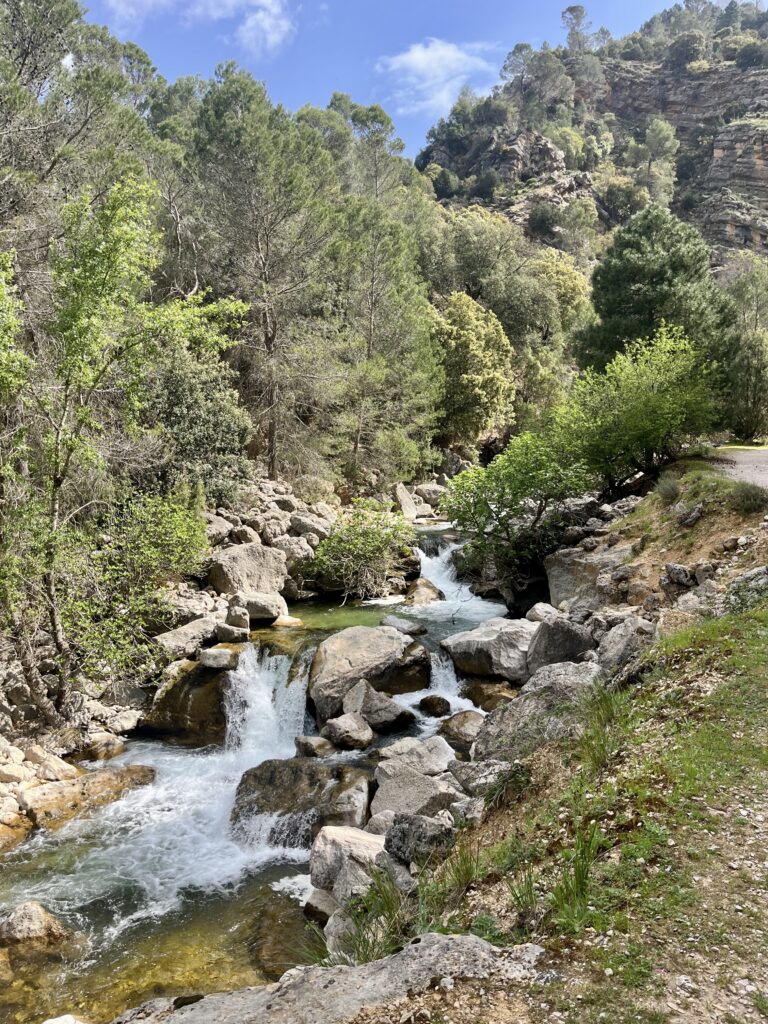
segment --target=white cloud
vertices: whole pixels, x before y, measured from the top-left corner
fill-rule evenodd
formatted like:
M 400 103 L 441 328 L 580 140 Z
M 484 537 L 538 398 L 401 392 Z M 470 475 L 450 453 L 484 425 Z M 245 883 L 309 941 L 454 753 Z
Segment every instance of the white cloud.
M 497 48 L 486 43 L 457 44 L 436 38 L 428 38 L 424 42 L 414 43 L 399 54 L 380 58 L 376 65 L 377 71 L 388 76 L 393 82 L 393 96 L 399 114 L 411 114 L 424 113 L 436 116 L 444 114 L 448 111 L 462 88 L 469 83 L 484 89 L 488 89 L 498 74 L 494 64 L 481 54 Z
M 194 0 L 190 3 L 185 0 L 106 0 L 108 8 L 112 12 L 116 29 L 121 32 L 136 28 L 149 18 L 164 11 L 173 10 L 187 23 L 232 21 L 235 37 L 243 48 L 253 55 L 258 56 L 275 52 L 294 37 L 296 26 L 287 0 Z

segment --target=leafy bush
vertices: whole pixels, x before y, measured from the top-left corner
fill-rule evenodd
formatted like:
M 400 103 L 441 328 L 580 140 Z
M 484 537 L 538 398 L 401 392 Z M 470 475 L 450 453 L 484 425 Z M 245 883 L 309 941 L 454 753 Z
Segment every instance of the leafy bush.
M 313 565 L 314 571 L 327 585 L 338 588 L 345 596 L 372 597 L 384 596 L 388 591 L 388 579 L 398 563 L 415 541 L 415 531 L 399 513 L 392 513 L 373 501 L 357 500 L 339 516 L 328 538 L 319 545 Z
M 758 514 L 768 508 L 768 489 L 752 483 L 744 482 L 739 482 L 734 487 L 729 496 L 729 505 L 733 510 L 742 515 Z
M 562 508 L 565 501 L 586 491 L 591 483 L 590 473 L 581 461 L 563 458 L 555 439 L 546 434 L 526 433 L 512 439 L 504 452 L 495 458 L 487 468 L 475 467 L 462 473 L 452 481 L 441 505 L 443 513 L 454 522 L 468 540 L 471 552 L 483 556 L 490 554 L 506 561 L 533 553 L 537 546 L 540 529 L 550 516 Z
M 681 493 L 681 489 L 679 479 L 675 474 L 667 472 L 662 474 L 656 486 L 656 492 L 663 506 L 668 507 L 675 504 L 680 499 Z

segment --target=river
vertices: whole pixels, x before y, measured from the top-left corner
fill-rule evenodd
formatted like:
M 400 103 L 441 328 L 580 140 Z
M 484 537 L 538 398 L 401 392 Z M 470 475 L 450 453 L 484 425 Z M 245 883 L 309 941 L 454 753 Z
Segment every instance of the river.
M 300 897 L 307 889 L 307 851 L 278 847 L 267 842 L 271 820 L 252 821 L 247 842 L 234 839 L 228 821 L 242 772 L 268 759 L 294 757 L 294 738 L 313 727 L 306 720 L 306 687 L 311 647 L 333 631 L 355 624 L 375 625 L 392 612 L 416 618 L 427 627 L 426 641 L 433 651 L 431 689 L 450 700 L 452 712 L 475 707 L 462 696 L 451 660 L 438 650 L 439 639 L 506 612 L 506 607 L 474 596 L 457 578 L 450 558 L 455 546 L 433 530 L 422 534 L 422 573 L 444 592 L 447 600 L 409 609 L 388 601 L 337 607 L 317 603 L 291 609 L 306 622 L 299 654 L 276 654 L 250 644 L 242 655 L 227 696 L 227 737 L 224 746 L 195 749 L 159 741 L 133 740 L 117 761 L 151 765 L 157 779 L 87 818 L 71 821 L 55 832 L 40 833 L 0 861 L 0 912 L 28 899 L 37 900 L 85 937 L 79 957 L 32 968 L 0 992 L 0 1021 L 5 1024 L 38 1024 L 50 1016 L 71 1013 L 95 1024 L 108 1021 L 125 1008 L 156 996 L 213 991 L 263 983 L 299 961 L 303 927 Z M 424 692 L 396 698 L 417 711 L 418 730 L 425 736 L 435 731 L 440 722 L 420 715 L 416 707 Z

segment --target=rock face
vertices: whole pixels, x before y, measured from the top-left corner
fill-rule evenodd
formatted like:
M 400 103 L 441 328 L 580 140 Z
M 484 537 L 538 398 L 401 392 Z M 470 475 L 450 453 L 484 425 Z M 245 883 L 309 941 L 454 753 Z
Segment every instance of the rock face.
M 552 605 L 558 607 L 566 601 L 569 609 L 596 610 L 602 606 L 603 600 L 598 585 L 598 577 L 622 564 L 631 554 L 630 548 L 625 545 L 618 545 L 601 551 L 587 552 L 581 548 L 568 548 L 559 550 L 545 559 L 545 565 L 550 591 Z
M 528 678 L 527 657 L 528 649 L 541 624 L 523 620 L 514 620 L 494 618 L 474 630 L 454 635 L 442 641 L 443 648 L 447 650 L 459 670 L 474 675 L 499 677 L 514 682 L 521 682 Z
M 231 815 L 231 822 L 235 832 L 246 840 L 253 837 L 263 840 L 261 815 L 279 815 L 278 819 L 267 823 L 270 840 L 292 847 L 308 847 L 314 834 L 325 824 L 361 827 L 367 819 L 370 775 L 366 770 L 338 764 L 332 765 L 314 758 L 299 757 L 285 760 L 268 760 L 244 773 L 238 786 Z
M 570 662 L 578 660 L 585 653 L 593 649 L 594 643 L 590 633 L 585 627 L 572 623 L 561 616 L 543 621 L 528 651 L 528 669 L 532 675 L 544 666 L 561 662 Z
M 210 583 L 219 594 L 235 594 L 241 591 L 245 592 L 278 593 L 283 589 L 287 575 L 285 552 L 273 547 L 266 547 L 260 544 L 251 543 L 238 545 L 218 551 L 211 562 L 208 577 Z
M 374 689 L 397 693 L 421 690 L 428 685 L 430 668 L 429 655 L 425 648 L 397 630 L 386 627 L 349 627 L 321 642 L 315 655 L 310 673 L 309 694 L 313 701 L 319 717 L 323 720 L 334 717 L 342 710 L 344 696 L 362 679 L 366 679 Z
M 526 756 L 547 743 L 577 734 L 581 704 L 585 695 L 600 675 L 599 667 L 591 663 L 581 664 L 565 663 L 542 668 L 526 683 L 517 699 L 500 707 L 485 719 L 472 749 L 473 760 L 481 761 L 494 759 L 512 761 Z
M 113 1024 L 270 1024 L 339 1024 L 356 1016 L 364 1007 L 390 1005 L 411 994 L 419 994 L 432 987 L 436 978 L 484 979 L 491 975 L 502 978 L 511 985 L 534 980 L 538 960 L 545 954 L 541 946 L 525 945 L 506 950 L 499 949 L 475 936 L 427 934 L 412 941 L 401 951 L 385 959 L 358 967 L 304 968 L 290 971 L 276 984 L 191 1000 L 158 999 L 119 1017 Z
M 224 707 L 224 696 L 229 677 L 227 673 L 208 670 L 191 661 L 179 661 L 167 667 L 163 683 L 155 695 L 153 704 L 141 722 L 142 728 L 157 734 L 182 736 L 194 742 L 202 744 L 223 742 L 226 730 L 226 719 Z

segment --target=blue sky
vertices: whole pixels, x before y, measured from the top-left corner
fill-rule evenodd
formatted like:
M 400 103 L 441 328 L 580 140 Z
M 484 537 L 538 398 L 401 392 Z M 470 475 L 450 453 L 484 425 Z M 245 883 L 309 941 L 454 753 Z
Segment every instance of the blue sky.
M 306 102 L 324 106 L 334 90 L 350 93 L 358 103 L 381 103 L 393 118 L 411 156 L 422 147 L 427 129 L 448 109 L 464 83 L 484 92 L 495 82 L 506 52 L 518 41 L 558 43 L 563 36 L 559 17 L 568 0 L 298 0 L 91 0 L 89 19 L 106 24 L 122 38 L 133 40 L 147 51 L 163 75 L 170 79 L 196 73 L 208 78 L 219 62 L 234 59 L 266 83 L 272 98 L 295 110 Z M 595 27 L 604 25 L 617 35 L 631 31 L 656 12 L 671 5 L 657 0 L 636 0 L 632 3 L 603 0 L 586 4 Z

